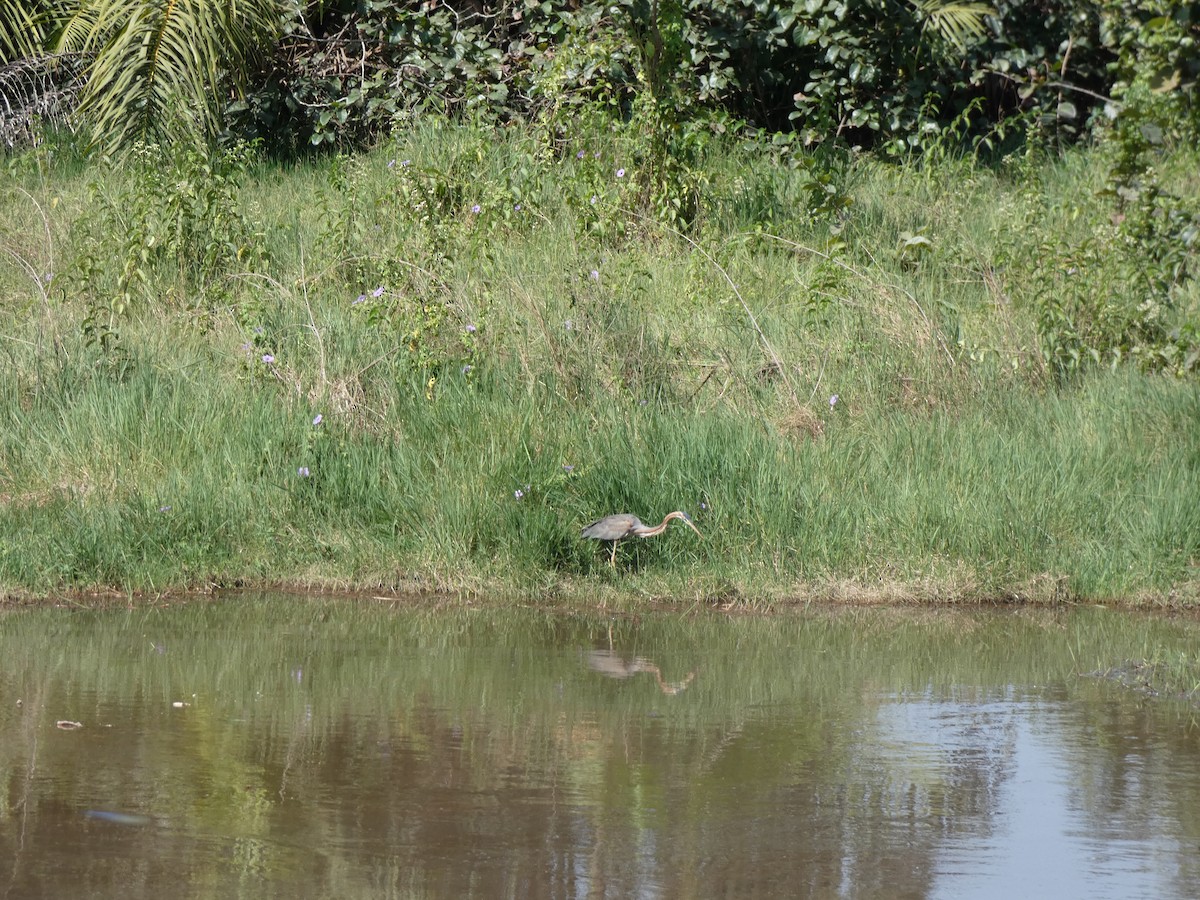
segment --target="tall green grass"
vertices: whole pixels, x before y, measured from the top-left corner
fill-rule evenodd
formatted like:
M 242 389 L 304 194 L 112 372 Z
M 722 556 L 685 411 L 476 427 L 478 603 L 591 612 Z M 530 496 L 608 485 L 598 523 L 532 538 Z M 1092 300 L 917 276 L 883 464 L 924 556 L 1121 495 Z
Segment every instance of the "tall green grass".
M 808 213 L 804 175 L 736 145 L 713 144 L 705 162 L 705 211 L 689 238 L 650 223 L 615 176 L 619 142 L 586 171 L 542 151 L 528 136 L 427 125 L 370 156 L 291 169 L 261 167 L 242 185 L 241 212 L 262 227 L 265 271 L 231 271 L 216 288 L 182 281 L 179 268 L 150 264 L 146 298 L 120 317 L 105 312 L 104 270 L 87 282 L 72 264 L 98 215 L 84 184 L 98 173 L 30 168 L 1 199 L 12 226 L 0 233 L 11 264 L 0 264 L 1 352 L 7 357 L 0 392 L 0 586 L 21 593 L 107 588 L 150 591 L 245 583 L 376 589 L 432 588 L 561 602 L 627 602 L 650 596 L 692 601 L 764 603 L 785 598 L 1195 601 L 1200 541 L 1200 401 L 1194 384 L 1124 369 L 1056 386 L 1040 356 L 1034 313 L 998 272 L 1003 253 L 1035 252 L 1029 222 L 1067 229 L 1054 211 L 1095 183 L 1099 160 L 1083 155 L 1016 173 L 950 166 L 935 172 L 848 162 L 838 186 L 855 200 L 843 222 Z M 621 546 L 614 569 L 605 549 L 578 538 L 591 519 L 625 510 L 653 522 L 674 508 L 690 512 L 705 539 L 683 528 Z M 104 346 L 81 327 L 100 310 L 116 336 Z M 128 171 L 101 172 L 108 197 L 130 189 Z M 418 196 L 403 181 L 408 159 L 423 174 Z

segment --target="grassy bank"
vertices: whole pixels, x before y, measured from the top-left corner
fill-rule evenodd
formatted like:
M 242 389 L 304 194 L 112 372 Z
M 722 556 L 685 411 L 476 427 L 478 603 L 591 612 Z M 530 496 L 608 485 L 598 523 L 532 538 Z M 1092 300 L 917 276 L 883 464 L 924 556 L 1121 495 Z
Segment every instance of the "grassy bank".
M 694 167 L 665 184 L 695 219 L 687 233 L 657 223 L 662 204 L 637 148 L 617 133 L 555 150 L 528 133 L 425 123 L 373 155 L 285 169 L 250 162 L 207 173 L 194 161 L 156 157 L 110 169 L 35 154 L 16 160 L 0 201 L 0 348 L 0 588 L 12 595 L 107 588 L 154 591 L 249 583 L 361 589 L 435 589 L 566 603 L 641 601 L 650 596 L 691 601 L 1071 599 L 1182 604 L 1200 601 L 1200 398 L 1195 379 L 1131 365 L 1071 368 L 1070 354 L 1099 341 L 1074 312 L 1070 329 L 1047 327 L 1048 298 L 1140 289 L 1110 198 L 1100 195 L 1109 165 L 1100 151 L 986 168 L 960 162 L 904 167 L 860 159 L 790 162 L 765 148 L 714 139 Z M 603 548 L 579 540 L 579 527 L 608 512 L 631 511 L 652 522 L 678 507 L 691 512 L 705 540 L 682 528 L 622 548 L 614 571 Z M 1194 152 L 1161 159 L 1161 183 L 1182 196 L 1198 195 Z M 1197 321 L 1196 290 L 1184 283 L 1161 316 L 1166 329 Z

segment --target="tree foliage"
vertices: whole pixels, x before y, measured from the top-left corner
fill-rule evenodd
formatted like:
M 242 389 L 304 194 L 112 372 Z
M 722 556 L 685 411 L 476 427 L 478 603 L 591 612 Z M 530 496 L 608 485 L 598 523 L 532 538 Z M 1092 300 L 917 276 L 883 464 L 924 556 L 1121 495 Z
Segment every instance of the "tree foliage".
M 228 91 L 244 83 L 247 67 L 257 56 L 270 54 L 285 9 L 281 0 L 243 0 L 237 3 L 212 3 L 205 0 L 171 0 L 157 3 L 144 0 L 84 0 L 62 22 L 54 44 L 58 52 L 83 52 L 92 59 L 80 112 L 91 124 L 96 144 L 108 149 L 130 146 L 139 139 L 214 138 L 221 126 L 221 110 L 228 99 Z
M 809 143 L 836 141 L 908 149 L 955 121 L 978 133 L 1017 111 L 1050 124 L 1068 137 L 1082 129 L 1089 111 L 1129 84 L 1168 94 L 1187 113 L 1194 109 L 1198 24 L 1194 0 L 995 0 L 990 6 L 975 0 L 491 0 L 436 2 L 413 0 L 242 0 L 236 3 L 168 0 L 0 0 L 0 63 L 65 52 L 89 62 L 78 117 L 87 123 L 97 145 L 110 150 L 147 139 L 212 140 L 223 134 L 261 137 L 284 149 L 308 145 L 357 146 L 390 132 L 407 111 L 421 105 L 452 113 L 478 108 L 499 119 L 564 111 L 583 99 L 628 119 L 638 95 L 668 92 L 682 114 L 719 112 L 772 131 L 798 130 Z
M 22 2 L 18 0 L 0 0 L 0 66 L 8 65 L 40 54 L 45 48 L 49 27 L 62 15 L 61 5 L 53 0 L 42 0 L 38 2 Z

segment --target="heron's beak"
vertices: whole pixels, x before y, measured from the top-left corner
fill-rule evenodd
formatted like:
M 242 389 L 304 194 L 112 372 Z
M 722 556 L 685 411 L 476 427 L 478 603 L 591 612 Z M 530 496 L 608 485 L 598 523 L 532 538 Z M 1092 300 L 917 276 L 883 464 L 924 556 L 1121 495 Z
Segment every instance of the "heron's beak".
M 703 539 L 703 535 L 702 534 L 692 521 L 690 517 L 685 516 L 683 520 L 694 531 Z

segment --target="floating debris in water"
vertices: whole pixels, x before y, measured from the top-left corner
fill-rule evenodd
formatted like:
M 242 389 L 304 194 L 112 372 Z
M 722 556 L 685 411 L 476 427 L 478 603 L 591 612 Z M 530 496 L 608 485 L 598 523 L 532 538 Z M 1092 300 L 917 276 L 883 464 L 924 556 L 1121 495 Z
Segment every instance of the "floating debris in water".
M 183 701 L 173 701 L 171 705 L 175 708 L 183 708 L 190 707 L 190 703 Z
M 66 730 L 74 730 L 82 728 L 83 724 L 80 722 L 68 720 L 57 720 L 56 725 L 59 729 Z

